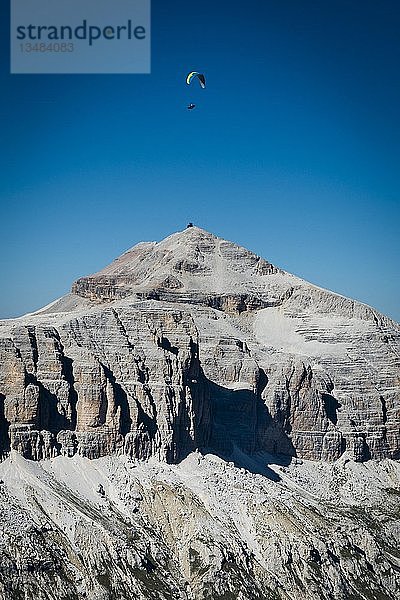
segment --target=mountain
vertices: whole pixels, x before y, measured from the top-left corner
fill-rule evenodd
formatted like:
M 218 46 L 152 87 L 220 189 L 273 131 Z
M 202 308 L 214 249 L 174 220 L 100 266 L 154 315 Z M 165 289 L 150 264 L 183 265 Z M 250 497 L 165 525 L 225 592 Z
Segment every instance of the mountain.
M 5 515 L 0 560 L 0 598 L 86 599 L 161 598 L 227 599 L 286 598 L 393 598 L 400 588 L 399 533 L 400 455 L 400 325 L 370 307 L 320 288 L 287 273 L 252 252 L 193 226 L 160 241 L 137 244 L 97 274 L 78 279 L 67 295 L 36 313 L 0 322 L 0 478 L 0 504 Z
M 193 226 L 158 243 L 140 243 L 98 273 L 75 281 L 70 294 L 38 313 L 0 323 L 0 394 L 4 415 L 1 421 L 3 453 L 11 446 L 27 458 L 47 458 L 56 454 L 79 454 L 93 458 L 119 451 L 138 458 L 156 457 L 174 463 L 196 448 L 212 448 L 226 454 L 236 447 L 249 453 L 259 450 L 317 460 L 336 460 L 346 451 L 356 460 L 399 457 L 399 326 L 370 307 L 316 287 L 283 271 L 245 249 Z

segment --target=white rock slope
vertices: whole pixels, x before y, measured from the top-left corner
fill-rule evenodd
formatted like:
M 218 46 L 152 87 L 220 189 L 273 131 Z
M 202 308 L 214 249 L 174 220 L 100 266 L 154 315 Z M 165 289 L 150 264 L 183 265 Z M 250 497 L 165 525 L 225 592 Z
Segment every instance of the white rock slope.
M 398 463 L 387 459 L 381 462 L 356 463 L 343 458 L 334 464 L 308 461 L 294 461 L 288 466 L 269 463 L 266 455 L 255 457 L 240 469 L 213 455 L 190 454 L 180 465 L 168 465 L 153 459 L 147 462 L 133 462 L 125 457 L 107 457 L 91 460 L 77 456 L 71 458 L 59 457 L 37 463 L 25 460 L 16 453 L 0 465 L 0 508 L 2 516 L 0 527 L 0 600 L 67 600 L 126 600 L 130 599 L 233 600 L 326 600 L 363 599 L 395 600 L 400 589 L 399 513 L 400 471 Z

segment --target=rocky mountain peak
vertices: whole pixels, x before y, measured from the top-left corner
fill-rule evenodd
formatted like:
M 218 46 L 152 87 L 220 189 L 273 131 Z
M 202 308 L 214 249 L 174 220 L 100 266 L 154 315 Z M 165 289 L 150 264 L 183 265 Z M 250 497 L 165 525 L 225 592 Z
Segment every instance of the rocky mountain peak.
M 317 287 L 283 271 L 248 250 L 196 227 L 190 227 L 159 242 L 144 242 L 134 246 L 101 271 L 74 282 L 71 294 L 38 313 L 0 323 L 0 454 L 16 448 L 24 457 L 39 459 L 62 453 L 70 457 L 77 453 L 92 458 L 117 452 L 138 458 L 156 457 L 174 463 L 196 448 L 208 448 L 224 458 L 238 451 L 250 455 L 261 452 L 321 460 L 335 460 L 346 452 L 357 461 L 399 456 L 399 384 L 400 326 L 366 305 Z
M 196 226 L 192 226 L 171 235 L 159 242 L 148 242 L 137 244 L 96 274 L 81 278 L 72 285 L 72 293 L 91 300 L 106 301 L 121 299 L 134 295 L 139 298 L 173 300 L 173 301 L 186 300 L 195 293 L 198 302 L 207 304 L 209 295 L 220 296 L 229 296 L 236 295 L 239 300 L 242 295 L 252 294 L 257 306 L 261 306 L 261 300 L 254 297 L 254 291 L 262 292 L 264 288 L 264 277 L 282 272 L 265 260 L 246 249 L 216 236 Z

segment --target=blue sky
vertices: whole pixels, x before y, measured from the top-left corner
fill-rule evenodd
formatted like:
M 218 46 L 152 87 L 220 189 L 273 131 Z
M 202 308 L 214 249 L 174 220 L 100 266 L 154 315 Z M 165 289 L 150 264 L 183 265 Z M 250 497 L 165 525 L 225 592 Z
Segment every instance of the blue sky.
M 140 240 L 157 240 L 185 227 L 188 221 L 247 247 L 281 267 L 316 284 L 368 303 L 400 322 L 399 290 L 400 56 L 400 6 L 398 1 L 318 0 L 250 0 L 239 2 L 203 0 L 199 2 L 152 0 L 152 71 L 150 75 L 9 75 L 8 14 L 6 3 L 1 3 L 1 47 L 0 100 L 2 176 L 0 183 L 1 222 L 0 317 L 11 317 L 35 310 L 67 292 L 74 279 L 98 270 Z M 206 73 L 207 90 L 186 87 L 185 76 L 192 68 Z M 185 110 L 191 100 L 198 105 L 194 111 Z

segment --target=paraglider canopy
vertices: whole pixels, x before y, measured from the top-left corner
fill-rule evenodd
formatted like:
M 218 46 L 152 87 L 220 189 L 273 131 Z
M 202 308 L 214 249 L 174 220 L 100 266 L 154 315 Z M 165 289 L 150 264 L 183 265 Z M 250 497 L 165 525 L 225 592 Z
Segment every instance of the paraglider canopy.
M 187 75 L 186 82 L 189 85 L 195 77 L 196 78 L 197 78 L 199 82 L 201 87 L 204 89 L 206 85 L 205 84 L 205 75 L 200 73 L 193 71 Z

